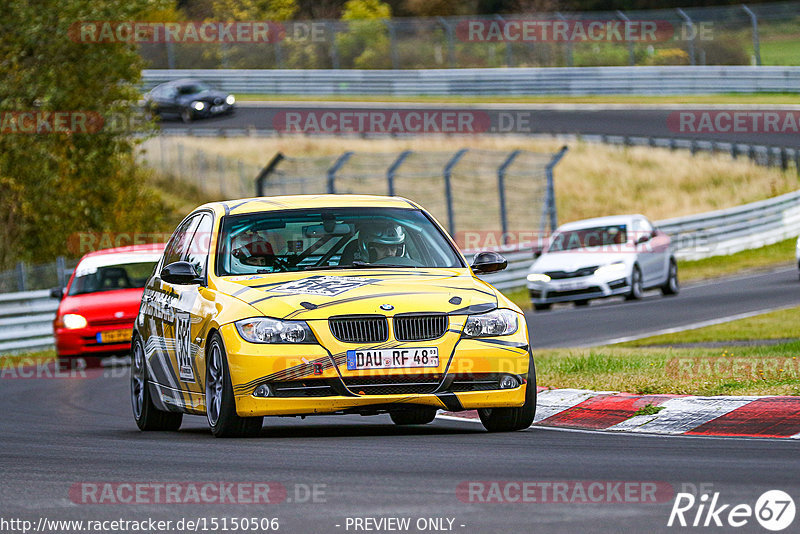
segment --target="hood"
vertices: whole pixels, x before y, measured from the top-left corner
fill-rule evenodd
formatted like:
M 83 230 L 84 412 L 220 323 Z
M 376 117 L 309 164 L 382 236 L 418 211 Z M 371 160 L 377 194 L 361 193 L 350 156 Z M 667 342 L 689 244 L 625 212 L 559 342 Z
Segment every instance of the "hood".
M 263 315 L 277 318 L 322 319 L 337 315 L 372 314 L 392 315 L 417 312 L 472 313 L 489 310 L 497 306 L 497 295 L 491 287 L 475 278 L 465 269 L 361 269 L 345 271 L 321 271 L 234 276 L 217 280 L 217 286 L 220 290 L 233 295 L 256 308 Z
M 572 251 L 565 251 L 561 252 L 547 253 L 540 256 L 534 263 L 529 272 L 540 273 L 555 271 L 573 272 L 588 267 L 597 267 L 613 263 L 622 261 L 627 263 L 635 259 L 635 255 L 630 253 L 622 252 L 594 252 L 584 251 L 580 252 Z
M 60 303 L 58 311 L 59 315 L 70 313 L 76 313 L 85 317 L 90 324 L 94 321 L 101 320 L 114 320 L 125 321 L 129 319 L 132 323 L 138 312 L 143 292 L 141 288 L 126 289 L 84 294 L 64 297 Z

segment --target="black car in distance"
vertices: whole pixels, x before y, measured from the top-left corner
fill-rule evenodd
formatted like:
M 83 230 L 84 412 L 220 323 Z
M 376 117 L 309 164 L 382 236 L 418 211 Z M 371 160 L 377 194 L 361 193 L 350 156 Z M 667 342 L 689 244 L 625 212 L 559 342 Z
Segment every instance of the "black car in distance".
M 201 118 L 206 118 L 234 112 L 235 99 L 232 94 L 215 90 L 203 81 L 192 79 L 178 79 L 158 85 L 146 94 L 144 98 L 144 111 L 147 117 L 177 117 L 186 122 Z

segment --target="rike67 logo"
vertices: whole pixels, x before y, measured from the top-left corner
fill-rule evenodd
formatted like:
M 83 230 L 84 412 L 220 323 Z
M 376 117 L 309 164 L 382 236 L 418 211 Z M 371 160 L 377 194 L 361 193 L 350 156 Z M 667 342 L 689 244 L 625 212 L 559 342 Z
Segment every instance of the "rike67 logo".
M 794 500 L 787 493 L 780 490 L 768 490 L 756 500 L 754 507 L 747 503 L 730 504 L 721 502 L 719 491 L 712 494 L 704 493 L 698 497 L 690 493 L 677 493 L 670 515 L 667 526 L 694 527 L 729 527 L 738 528 L 752 523 L 753 518 L 764 528 L 770 531 L 782 531 L 793 523 L 796 511 Z

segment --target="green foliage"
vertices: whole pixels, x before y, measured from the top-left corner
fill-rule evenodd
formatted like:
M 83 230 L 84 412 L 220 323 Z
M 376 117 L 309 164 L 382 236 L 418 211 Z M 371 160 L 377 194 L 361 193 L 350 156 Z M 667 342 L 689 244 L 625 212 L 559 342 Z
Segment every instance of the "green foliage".
M 379 0 L 347 0 L 341 19 L 349 22 L 349 31 L 336 36 L 337 44 L 343 65 L 350 65 L 360 69 L 391 68 L 390 40 L 388 34 L 388 30 L 383 20 L 391 18 L 391 10 L 389 6 Z
M 131 130 L 145 131 L 146 125 L 136 124 L 134 107 L 140 95 L 137 88 L 142 62 L 134 46 L 124 43 L 103 43 L 81 42 L 69 36 L 70 26 L 77 21 L 143 20 L 151 10 L 164 8 L 161 0 L 132 0 L 122 3 L 92 0 L 41 0 L 37 2 L 12 2 L 6 6 L 0 28 L 0 62 L 3 66 L 3 75 L 0 79 L 0 112 L 92 112 L 100 114 L 107 122 L 105 127 L 97 133 L 3 133 L 0 137 L 0 216 L 4 225 L 0 238 L 0 269 L 7 268 L 15 261 L 51 261 L 56 255 L 65 254 L 69 236 L 79 232 L 116 231 L 151 231 L 163 225 L 169 213 L 146 184 L 147 178 L 137 167 Z M 121 128 L 110 128 L 108 121 L 111 117 Z

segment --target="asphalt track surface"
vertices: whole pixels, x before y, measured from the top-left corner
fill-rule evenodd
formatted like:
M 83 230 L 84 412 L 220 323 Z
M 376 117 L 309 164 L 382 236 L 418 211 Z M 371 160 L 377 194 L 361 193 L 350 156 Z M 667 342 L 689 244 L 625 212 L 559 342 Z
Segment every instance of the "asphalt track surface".
M 703 487 L 707 493 L 719 492 L 719 503 L 754 503 L 766 490 L 779 489 L 800 500 L 800 443 L 783 441 L 640 436 L 574 432 L 537 428 L 515 433 L 488 434 L 478 424 L 438 420 L 424 427 L 394 427 L 387 416 L 347 416 L 298 419 L 268 418 L 259 438 L 244 440 L 213 439 L 202 417 L 186 417 L 180 432 L 144 433 L 137 431 L 130 412 L 127 371 L 83 379 L 41 380 L 4 380 L 0 392 L 3 414 L 0 420 L 0 517 L 5 519 L 48 520 L 141 520 L 149 518 L 167 520 L 248 517 L 279 518 L 280 532 L 304 534 L 354 532 L 345 528 L 347 518 L 409 517 L 413 523 L 420 518 L 454 518 L 453 532 L 486 533 L 670 532 L 667 523 L 676 491 Z M 79 483 L 131 482 L 129 483 L 206 482 L 277 482 L 286 487 L 290 501 L 274 504 L 84 504 L 79 493 L 70 498 L 70 488 Z M 669 485 L 665 500 L 657 503 L 617 502 L 612 504 L 564 503 L 473 503 L 460 501 L 455 490 L 467 481 L 526 481 L 530 482 L 591 481 L 664 482 Z M 318 485 L 318 503 L 296 502 L 297 487 Z M 736 532 L 764 532 L 754 519 Z M 735 530 L 699 528 L 703 532 L 725 532 Z M 696 507 L 686 517 L 693 520 Z M 422 532 L 413 527 L 405 532 Z
M 800 503 L 800 441 L 622 435 L 535 428 L 516 433 L 489 434 L 477 423 L 440 420 L 423 427 L 395 427 L 387 416 L 323 416 L 304 419 L 267 418 L 260 438 L 245 440 L 213 439 L 203 417 L 186 416 L 180 432 L 140 433 L 131 416 L 127 368 L 90 370 L 83 379 L 0 379 L 0 481 L 0 519 L 55 520 L 177 520 L 246 517 L 279 518 L 281 533 L 376 532 L 346 528 L 348 518 L 410 517 L 412 528 L 400 532 L 432 532 L 415 528 L 419 518 L 453 518 L 453 532 L 484 533 L 669 532 L 677 529 L 667 527 L 675 492 L 697 488 L 719 493 L 719 504 L 753 504 L 764 491 L 780 488 Z M 529 316 L 537 346 L 589 340 L 598 333 L 619 336 L 658 326 L 701 320 L 771 306 L 797 304 L 800 290 L 796 269 L 784 270 L 686 288 L 675 298 L 650 297 L 635 303 L 608 302 L 582 309 L 566 308 Z M 596 504 L 577 502 L 479 503 L 460 500 L 456 488 L 468 481 L 589 482 L 598 481 L 663 482 L 669 485 L 668 497 L 659 503 L 620 502 Z M 79 483 L 277 482 L 287 489 L 287 500 L 273 504 L 120 503 L 91 504 L 69 490 L 77 484 Z M 765 532 L 753 519 L 735 532 Z M 317 502 L 300 502 L 314 484 L 318 490 Z M 697 527 L 704 532 L 725 532 L 733 530 Z M 692 521 L 696 506 L 685 516 Z
M 683 287 L 677 296 L 663 298 L 658 290 L 647 292 L 641 301 L 626 302 L 620 298 L 595 301 L 589 307 L 575 308 L 572 304 L 556 306 L 551 311 L 526 313 L 533 348 L 575 347 L 599 345 L 623 338 L 644 336 L 661 330 L 690 327 L 697 324 L 733 316 L 800 304 L 800 284 L 797 267 L 793 266 L 770 272 L 727 278 Z
M 668 120 L 671 114 L 680 111 L 713 111 L 722 109 L 749 112 L 773 108 L 769 106 L 652 105 L 644 106 L 609 105 L 485 104 L 459 104 L 383 103 L 318 102 L 247 102 L 239 105 L 234 114 L 196 121 L 188 124 L 170 118 L 161 122 L 162 129 L 174 131 L 202 128 L 275 130 L 280 127 L 280 113 L 289 110 L 305 111 L 334 109 L 345 110 L 442 110 L 486 110 L 492 118 L 492 126 L 502 129 L 494 133 L 575 134 L 600 134 L 622 136 L 647 136 L 718 141 L 792 147 L 796 145 L 797 131 L 765 132 L 758 128 L 749 128 L 745 131 L 714 133 L 685 131 L 672 127 L 678 122 Z M 527 117 L 526 122 L 512 121 L 506 124 L 516 124 L 508 131 L 503 130 L 498 118 L 499 113 L 522 114 Z M 796 110 L 796 105 L 774 108 Z

